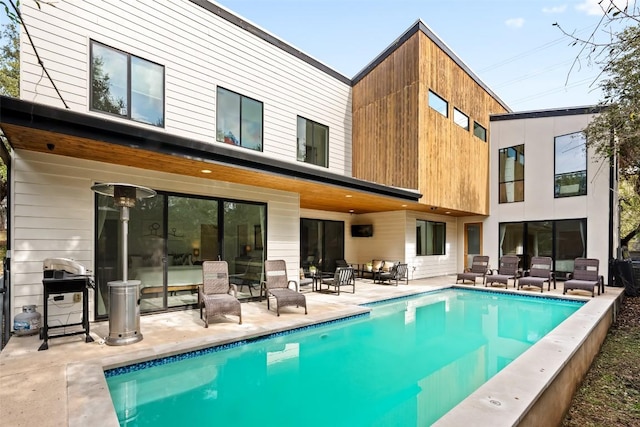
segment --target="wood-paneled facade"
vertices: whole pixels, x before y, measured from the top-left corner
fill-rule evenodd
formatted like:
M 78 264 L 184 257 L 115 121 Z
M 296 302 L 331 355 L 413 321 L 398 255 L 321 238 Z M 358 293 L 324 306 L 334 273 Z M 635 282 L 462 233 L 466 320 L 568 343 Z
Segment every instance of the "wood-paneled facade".
M 489 150 L 488 135 L 490 114 L 509 112 L 505 104 L 478 79 L 422 22 L 418 22 L 384 52 L 353 80 L 353 177 L 396 187 L 417 189 L 423 196 L 420 203 L 434 208 L 436 212 L 456 211 L 477 215 L 489 215 Z M 448 118 L 430 108 L 428 98 L 430 90 L 448 102 Z M 454 107 L 469 117 L 469 129 L 465 129 L 453 122 Z M 473 135 L 473 127 L 474 120 L 487 130 L 487 142 Z
M 120 2 L 116 0 L 86 0 L 82 2 L 64 2 L 43 12 L 27 2 L 22 8 L 34 45 L 21 36 L 21 100 L 0 98 L 0 124 L 12 147 L 9 206 L 9 244 L 12 251 L 12 310 L 15 315 L 23 304 L 41 304 L 42 259 L 58 256 L 72 257 L 94 272 L 101 267 L 96 257 L 95 195 L 89 190 L 95 182 L 124 182 L 147 186 L 157 191 L 204 198 L 233 199 L 267 206 L 266 258 L 286 259 L 291 276 L 297 275 L 301 254 L 301 236 L 296 224 L 302 217 L 344 222 L 345 254 L 349 262 L 363 263 L 375 258 L 400 260 L 411 264 L 411 279 L 455 273 L 459 269 L 460 223 L 468 214 L 487 215 L 488 145 L 453 123 L 451 116 L 454 106 L 488 129 L 489 114 L 508 109 L 420 20 L 353 79 L 344 76 L 265 31 L 213 3 L 201 0 Z M 94 42 L 163 66 L 163 126 L 155 126 L 91 109 L 91 47 Z M 219 87 L 262 103 L 263 149 L 251 150 L 216 141 Z M 328 127 L 328 166 L 324 167 L 298 160 L 297 116 Z M 446 254 L 417 256 L 416 220 L 446 223 Z M 430 89 L 450 102 L 448 119 L 429 108 L 427 98 Z M 373 224 L 376 231 L 372 238 L 354 238 L 349 234 L 350 224 Z M 42 69 L 33 51 L 35 45 L 53 80 L 41 78 Z M 177 26 L 184 29 L 178 38 L 173 31 Z

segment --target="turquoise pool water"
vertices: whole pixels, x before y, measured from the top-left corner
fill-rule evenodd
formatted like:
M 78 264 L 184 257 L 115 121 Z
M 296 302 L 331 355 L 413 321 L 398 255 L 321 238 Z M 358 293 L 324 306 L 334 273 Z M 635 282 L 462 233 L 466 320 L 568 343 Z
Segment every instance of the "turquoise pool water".
M 452 289 L 374 304 L 371 314 L 220 348 L 214 348 L 104 372 L 121 425 L 132 426 L 222 425 L 247 426 L 424 426 L 432 423 L 489 379 L 579 308 L 583 303 L 571 301 L 470 290 Z

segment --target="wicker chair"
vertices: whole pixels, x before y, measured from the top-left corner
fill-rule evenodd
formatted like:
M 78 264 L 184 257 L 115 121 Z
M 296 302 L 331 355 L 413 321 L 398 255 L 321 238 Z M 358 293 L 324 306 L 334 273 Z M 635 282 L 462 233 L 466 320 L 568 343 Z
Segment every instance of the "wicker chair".
M 598 295 L 600 295 L 601 287 L 604 292 L 604 282 L 603 277 L 599 275 L 599 260 L 591 258 L 575 258 L 573 273 L 569 273 L 568 280 L 564 284 L 563 295 L 569 290 L 577 290 L 590 291 L 593 298 L 595 295 L 595 288 L 598 288 Z
M 408 265 L 405 263 L 396 263 L 389 272 L 382 272 L 378 274 L 378 283 L 382 284 L 386 283 L 393 284 L 394 282 L 397 287 L 399 282 L 405 282 L 405 284 L 408 284 Z
M 472 281 L 475 287 L 477 277 L 478 278 L 481 278 L 484 285 L 486 275 L 489 270 L 489 256 L 475 255 L 473 259 L 471 268 L 467 269 L 463 272 L 457 274 L 456 284 L 460 279 L 464 283 L 466 279 Z
M 519 291 L 522 287 L 539 287 L 542 294 L 545 281 L 548 285 L 548 290 L 549 292 L 551 283 L 553 280 L 554 289 L 556 289 L 556 281 L 552 266 L 553 262 L 551 257 L 531 257 L 531 265 L 529 270 L 525 271 L 523 277 L 519 278 L 517 286 Z
M 270 311 L 270 298 L 273 297 L 276 301 L 276 312 L 279 317 L 279 309 L 286 306 L 304 307 L 307 315 L 307 308 L 305 295 L 299 292 L 298 282 L 294 280 L 288 280 L 287 276 L 286 263 L 284 260 L 265 260 L 265 279 L 262 283 L 261 295 L 263 291 L 267 301 L 267 307 Z M 292 282 L 295 286 L 295 291 L 289 287 Z
M 203 279 L 203 283 L 198 292 L 198 304 L 200 308 L 200 318 L 204 320 L 205 328 L 208 327 L 210 319 L 215 316 L 222 316 L 228 314 L 239 316 L 239 324 L 242 324 L 241 306 L 237 296 L 237 286 L 229 283 L 228 265 L 226 261 L 206 261 L 202 263 Z M 203 318 L 203 306 L 205 314 Z
M 346 286 L 350 286 L 354 289 L 352 293 L 355 293 L 355 282 L 354 269 L 351 267 L 339 267 L 335 270 L 334 277 L 322 279 L 320 283 L 320 291 L 322 291 L 322 285 L 327 285 L 327 291 L 329 291 L 331 287 L 334 287 L 336 293 L 339 295 L 342 287 Z
M 519 277 L 520 273 L 518 266 L 519 262 L 518 256 L 512 255 L 505 255 L 500 258 L 499 268 L 492 274 L 486 275 L 485 287 L 489 285 L 493 286 L 495 284 L 504 285 L 506 289 L 510 280 L 514 280 L 514 289 L 516 286 L 516 279 Z

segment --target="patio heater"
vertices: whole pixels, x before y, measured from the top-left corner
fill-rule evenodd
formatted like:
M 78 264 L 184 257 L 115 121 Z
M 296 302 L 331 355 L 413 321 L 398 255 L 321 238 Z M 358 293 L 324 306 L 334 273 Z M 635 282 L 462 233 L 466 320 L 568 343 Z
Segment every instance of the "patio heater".
M 106 344 L 115 346 L 131 344 L 142 340 L 143 336 L 140 331 L 140 315 L 139 280 L 128 280 L 128 231 L 129 209 L 135 206 L 136 200 L 153 197 L 157 194 L 154 190 L 144 187 L 120 183 L 106 183 L 93 185 L 90 189 L 99 194 L 114 198 L 114 205 L 120 208 L 120 216 L 122 236 L 122 262 L 123 280 L 108 282 L 109 292 L 109 335 L 105 339 Z

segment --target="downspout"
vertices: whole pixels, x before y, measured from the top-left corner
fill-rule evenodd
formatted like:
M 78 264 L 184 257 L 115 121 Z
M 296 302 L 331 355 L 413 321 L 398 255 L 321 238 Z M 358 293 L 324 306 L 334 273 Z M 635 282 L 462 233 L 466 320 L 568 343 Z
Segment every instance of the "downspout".
M 614 197 L 618 190 L 617 185 L 614 187 L 616 175 L 617 157 L 615 155 L 609 159 L 609 189 L 610 187 L 609 196 L 609 252 L 608 250 L 609 258 L 608 271 L 607 284 L 613 284 L 613 268 L 612 255 L 616 259 L 620 259 L 622 258 L 619 245 L 615 246 L 614 237 L 614 214 L 617 214 L 618 218 L 618 232 L 620 225 L 620 216 L 619 209 L 614 212 Z M 613 147 L 614 141 L 613 130 L 611 133 L 610 146 Z

